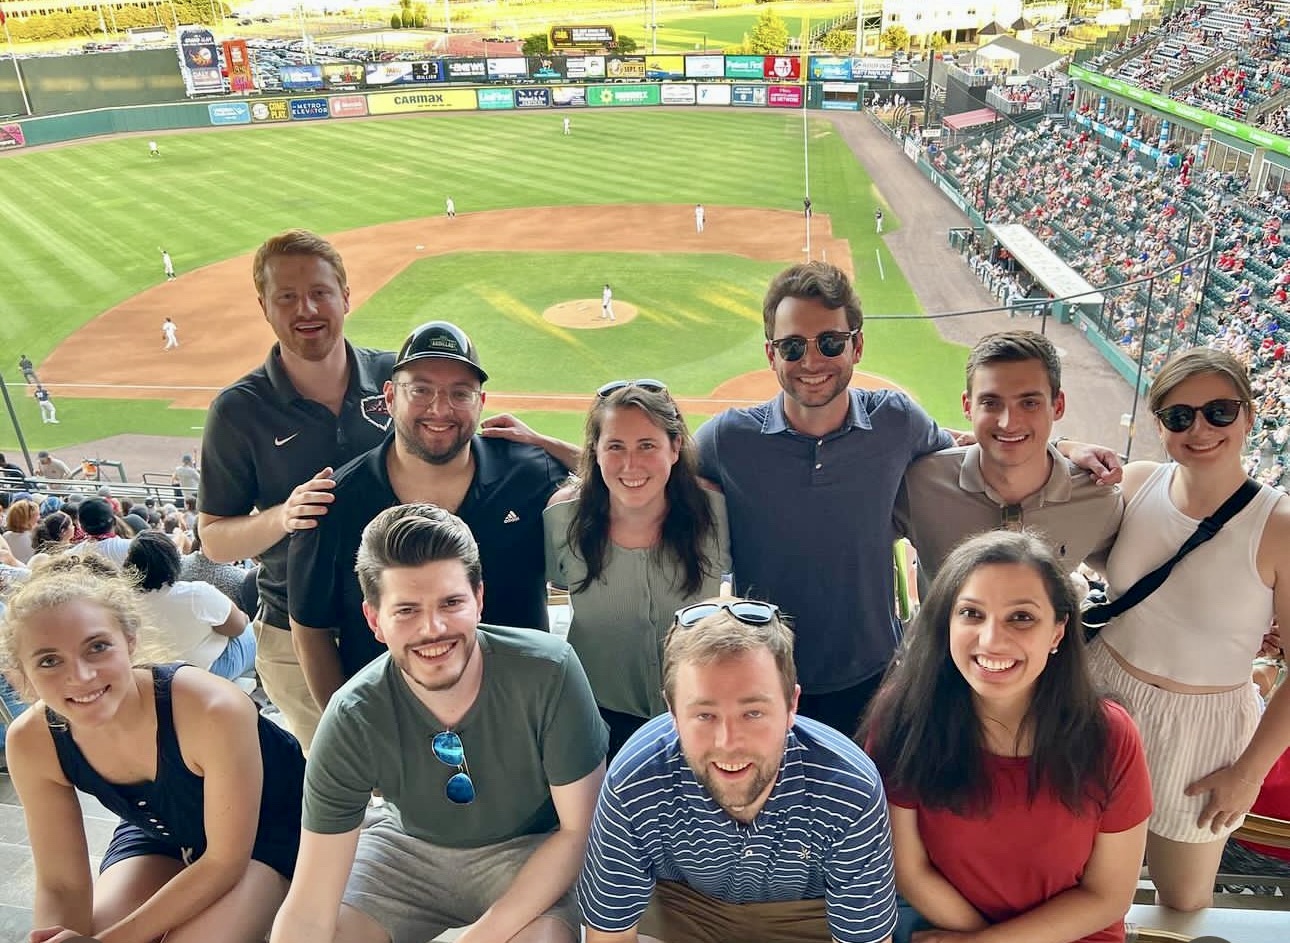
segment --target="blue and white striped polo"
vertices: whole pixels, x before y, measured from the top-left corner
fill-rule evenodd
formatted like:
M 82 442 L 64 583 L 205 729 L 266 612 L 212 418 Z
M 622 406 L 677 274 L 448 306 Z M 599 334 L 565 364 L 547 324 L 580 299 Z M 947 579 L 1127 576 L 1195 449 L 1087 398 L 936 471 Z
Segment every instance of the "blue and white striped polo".
M 657 880 L 682 882 L 702 894 L 733 904 L 824 899 L 830 931 L 839 943 L 877 943 L 892 934 L 896 915 L 894 872 L 887 807 L 880 777 L 870 759 L 849 739 L 826 725 L 798 716 L 788 736 L 778 778 L 763 808 L 750 825 L 740 824 L 717 805 L 686 764 L 671 714 L 655 717 L 630 738 L 611 765 L 597 804 L 585 865 L 578 887 L 585 924 L 603 932 L 622 932 L 635 926 L 644 914 Z

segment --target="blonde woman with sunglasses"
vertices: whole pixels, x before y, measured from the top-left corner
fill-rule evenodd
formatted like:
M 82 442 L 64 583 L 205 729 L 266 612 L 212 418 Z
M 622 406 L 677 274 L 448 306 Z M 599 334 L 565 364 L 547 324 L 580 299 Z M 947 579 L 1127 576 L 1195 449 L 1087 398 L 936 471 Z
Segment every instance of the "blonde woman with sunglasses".
M 729 548 L 724 499 L 698 478 L 693 442 L 677 405 L 661 381 L 642 379 L 611 382 L 600 388 L 588 416 L 578 480 L 553 495 L 544 514 L 547 572 L 550 581 L 569 589 L 573 615 L 568 636 L 587 673 L 603 717 L 610 726 L 610 759 L 634 731 L 667 708 L 662 692 L 661 658 L 663 641 L 676 608 L 719 594 L 722 575 L 729 570 Z
M 1179 910 L 1197 910 L 1212 904 L 1214 879 L 1227 835 L 1241 824 L 1270 768 L 1290 743 L 1290 697 L 1280 691 L 1262 712 L 1249 668 L 1274 617 L 1290 614 L 1290 502 L 1276 489 L 1265 486 L 1210 539 L 1178 562 L 1162 586 L 1111 621 L 1089 648 L 1093 675 L 1128 707 L 1141 729 L 1153 783 L 1154 811 L 1148 825 L 1147 862 L 1162 903 Z M 1227 352 L 1195 348 L 1168 360 L 1150 387 L 1149 402 L 1169 462 L 1131 462 L 1124 472 L 1125 516 L 1105 570 L 1113 600 L 1170 558 L 1246 481 L 1241 452 L 1254 424 L 1252 392 L 1246 368 Z

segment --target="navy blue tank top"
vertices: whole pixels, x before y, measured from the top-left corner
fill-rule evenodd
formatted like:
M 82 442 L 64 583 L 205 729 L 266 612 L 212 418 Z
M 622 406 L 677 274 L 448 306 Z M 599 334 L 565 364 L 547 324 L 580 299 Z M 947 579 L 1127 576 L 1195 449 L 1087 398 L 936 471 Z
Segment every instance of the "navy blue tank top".
M 65 720 L 46 706 L 46 717 L 63 773 L 74 787 L 95 797 L 108 809 L 156 841 L 177 847 L 186 863 L 197 860 L 207 847 L 204 826 L 204 780 L 188 768 L 182 755 L 174 725 L 171 692 L 172 679 L 179 668 L 201 669 L 181 664 L 152 666 L 157 726 L 157 768 L 155 780 L 126 784 L 108 782 L 91 766 L 76 743 Z M 263 769 L 263 782 L 256 839 L 252 857 L 291 879 L 299 843 L 304 765 L 303 753 L 293 736 L 262 716 L 258 717 L 258 730 Z

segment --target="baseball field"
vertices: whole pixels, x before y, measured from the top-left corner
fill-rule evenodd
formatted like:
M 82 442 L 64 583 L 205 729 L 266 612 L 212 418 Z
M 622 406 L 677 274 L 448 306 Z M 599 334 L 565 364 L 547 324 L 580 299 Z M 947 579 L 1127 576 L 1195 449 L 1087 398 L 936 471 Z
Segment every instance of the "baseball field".
M 0 167 L 0 262 L 3 369 L 31 447 L 55 449 L 123 433 L 199 437 L 206 403 L 219 388 L 262 360 L 272 338 L 255 302 L 249 255 L 266 236 L 287 227 L 306 227 L 333 237 L 347 259 L 354 304 L 347 333 L 358 343 L 394 348 L 418 322 L 451 319 L 471 332 L 491 373 L 489 409 L 513 409 L 550 433 L 576 439 L 589 392 L 609 378 L 651 376 L 670 384 L 695 422 L 731 401 L 762 398 L 776 388 L 761 353 L 760 299 L 772 274 L 805 256 L 802 113 L 652 109 L 577 111 L 566 137 L 558 113 L 416 117 L 161 135 L 159 158 L 149 158 L 145 138 L 134 136 L 4 156 Z M 812 116 L 805 132 L 813 207 L 811 253 L 854 271 L 867 315 L 917 315 L 915 296 L 872 226 L 879 193 L 827 118 Z M 941 421 L 956 419 L 962 354 L 923 319 L 904 317 L 870 322 L 863 371 L 908 389 Z M 41 427 L 36 402 L 22 388 L 15 361 L 28 354 L 55 398 L 61 425 Z M 600 290 L 606 281 L 637 316 L 597 331 Z M 180 349 L 164 353 L 160 324 L 167 315 L 178 324 Z M 159 250 L 172 254 L 179 278 L 165 282 Z M 695 233 L 693 205 L 707 208 L 705 233 Z M 899 212 L 883 204 L 888 234 L 899 227 Z M 444 200 L 453 197 L 458 218 L 444 218 Z M 0 431 L 0 448 L 14 448 L 14 434 Z

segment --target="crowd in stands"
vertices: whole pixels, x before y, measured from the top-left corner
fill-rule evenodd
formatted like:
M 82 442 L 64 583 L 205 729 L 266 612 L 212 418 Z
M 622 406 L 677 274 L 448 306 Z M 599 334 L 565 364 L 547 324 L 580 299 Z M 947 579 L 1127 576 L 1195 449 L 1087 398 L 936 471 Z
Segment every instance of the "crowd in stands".
M 1230 351 L 1250 368 L 1262 402 L 1249 460 L 1260 480 L 1283 486 L 1290 378 L 1284 359 L 1290 336 L 1290 267 L 1280 233 L 1290 207 L 1284 194 L 1248 194 L 1245 176 L 1216 170 L 1195 171 L 1195 152 L 1182 153 L 1179 167 L 1154 166 L 1126 147 L 1115 149 L 1100 145 L 1098 136 L 1087 129 L 1058 127 L 1048 118 L 1029 126 L 1015 125 L 938 152 L 932 161 L 992 223 L 1023 223 L 1107 298 L 1101 331 L 1135 361 L 1141 356 L 1145 325 L 1147 376 L 1153 375 L 1172 352 L 1195 341 Z M 970 253 L 969 264 L 1005 304 L 1027 293 L 1007 262 L 978 248 Z M 1168 270 L 1151 293 L 1149 316 L 1147 286 L 1133 281 Z M 1212 232 L 1216 252 L 1209 267 L 1198 255 L 1207 250 Z
M 1093 69 L 1108 68 L 1107 74 L 1153 91 L 1164 92 L 1177 101 L 1281 134 L 1287 133 L 1285 107 L 1259 108 L 1290 88 L 1290 24 L 1285 9 L 1264 0 L 1231 0 L 1221 3 L 1198 4 L 1178 11 L 1151 30 L 1135 35 L 1084 64 Z M 1190 82 L 1178 83 L 1180 78 L 1205 62 L 1212 66 Z

